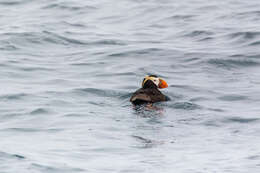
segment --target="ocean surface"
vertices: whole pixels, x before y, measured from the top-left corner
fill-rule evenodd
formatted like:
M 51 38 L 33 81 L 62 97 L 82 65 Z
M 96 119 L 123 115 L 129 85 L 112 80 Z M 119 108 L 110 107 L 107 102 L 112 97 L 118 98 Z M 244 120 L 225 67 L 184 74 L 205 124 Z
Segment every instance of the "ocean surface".
M 180 1 L 166 0 L 40 0 L 0 0 L 0 156 L 0 173 L 7 173 L 164 173 L 260 173 L 260 21 L 260 1 L 256 0 L 210 0 L 186 0 Z M 148 74 L 155 74 L 166 80 L 170 87 L 162 90 L 172 101 L 155 104 L 153 109 L 141 108 L 136 110 L 129 101 L 132 93 L 141 86 L 142 79 Z

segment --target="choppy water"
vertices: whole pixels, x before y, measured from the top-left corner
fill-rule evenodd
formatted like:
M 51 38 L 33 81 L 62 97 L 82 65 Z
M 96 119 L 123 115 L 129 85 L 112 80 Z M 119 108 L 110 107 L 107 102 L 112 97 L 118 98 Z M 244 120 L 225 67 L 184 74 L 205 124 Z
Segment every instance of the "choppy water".
M 0 83 L 0 173 L 18 173 L 38 172 L 51 173 L 78 172 L 105 173 L 109 172 L 136 173 L 144 172 L 151 173 L 194 173 L 223 172 L 243 173 L 260 171 L 260 79 L 260 1 L 254 0 L 245 1 L 228 0 L 224 1 L 190 0 L 179 1 L 163 0 L 122 0 L 77 1 L 69 0 L 0 0 Z M 170 102 L 157 104 L 157 110 L 135 110 L 129 102 L 130 94 L 138 89 L 145 74 L 156 74 L 165 79 L 170 87 L 162 91 L 172 98 Z

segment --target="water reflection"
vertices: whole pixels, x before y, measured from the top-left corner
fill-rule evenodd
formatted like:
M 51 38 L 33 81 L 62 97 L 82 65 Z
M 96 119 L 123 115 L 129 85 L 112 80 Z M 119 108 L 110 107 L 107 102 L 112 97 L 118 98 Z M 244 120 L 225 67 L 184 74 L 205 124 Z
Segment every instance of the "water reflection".
M 164 141 L 159 141 L 150 139 L 145 137 L 134 135 L 131 136 L 134 138 L 139 142 L 140 142 L 141 145 L 135 146 L 137 148 L 149 148 L 156 147 L 156 146 L 164 144 Z
M 135 114 L 141 117 L 147 118 L 152 117 L 163 116 L 165 111 L 164 108 L 158 105 L 150 104 L 142 104 L 144 105 L 133 106 L 133 108 L 135 112 Z
M 143 149 L 156 147 L 165 143 L 166 142 L 160 138 L 163 137 L 163 131 L 164 123 L 162 120 L 163 116 L 164 118 L 165 109 L 159 104 L 142 104 L 144 105 L 133 106 L 133 109 L 134 113 L 137 117 L 135 124 L 134 131 L 132 135 L 131 135 L 137 143 L 138 144 L 135 143 L 133 147 L 136 148 Z

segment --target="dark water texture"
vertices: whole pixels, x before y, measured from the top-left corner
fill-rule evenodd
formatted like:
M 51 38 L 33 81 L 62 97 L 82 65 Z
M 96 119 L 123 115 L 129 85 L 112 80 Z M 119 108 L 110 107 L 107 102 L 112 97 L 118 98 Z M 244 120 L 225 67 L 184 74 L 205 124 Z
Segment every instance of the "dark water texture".
M 260 89 L 260 1 L 254 0 L 245 1 L 228 0 L 224 1 L 190 0 L 179 1 L 163 0 L 125 0 L 121 1 L 111 0 L 92 1 L 88 0 L 39 0 L 35 1 L 25 0 L 0 0 L 0 83 L 0 173 L 18 173 L 38 172 L 51 173 L 93 172 L 100 173 L 112 172 L 129 173 L 139 172 L 156 173 L 206 173 L 211 172 L 232 173 L 260 172 Z M 143 77 L 148 74 L 156 74 L 168 81 L 169 87 L 162 91 L 170 97 L 172 101 L 156 104 L 154 109 L 134 109 L 128 100 L 132 92 L 139 88 Z

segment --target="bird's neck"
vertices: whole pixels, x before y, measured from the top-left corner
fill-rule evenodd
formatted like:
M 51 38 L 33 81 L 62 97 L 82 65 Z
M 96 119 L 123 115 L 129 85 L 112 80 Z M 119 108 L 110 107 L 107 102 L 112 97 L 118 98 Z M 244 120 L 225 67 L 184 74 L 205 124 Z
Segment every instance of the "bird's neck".
M 155 89 L 159 88 L 155 85 L 157 84 L 155 84 L 150 80 L 148 80 L 148 82 L 147 80 L 142 88 L 145 89 L 149 89 L 147 88 L 151 89 Z

